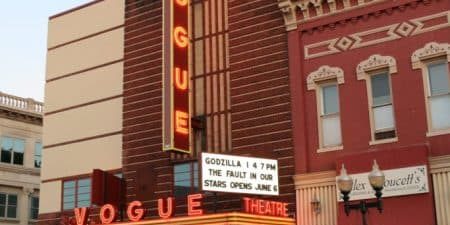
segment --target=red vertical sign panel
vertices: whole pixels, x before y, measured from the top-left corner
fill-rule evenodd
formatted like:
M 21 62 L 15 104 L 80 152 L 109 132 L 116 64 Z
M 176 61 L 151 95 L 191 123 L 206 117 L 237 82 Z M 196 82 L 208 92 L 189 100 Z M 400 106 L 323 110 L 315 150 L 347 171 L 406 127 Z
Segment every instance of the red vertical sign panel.
M 189 67 L 188 63 L 189 43 L 189 0 L 163 0 L 163 58 L 163 151 L 177 151 L 186 153 L 190 153 L 190 115 L 189 92 Z

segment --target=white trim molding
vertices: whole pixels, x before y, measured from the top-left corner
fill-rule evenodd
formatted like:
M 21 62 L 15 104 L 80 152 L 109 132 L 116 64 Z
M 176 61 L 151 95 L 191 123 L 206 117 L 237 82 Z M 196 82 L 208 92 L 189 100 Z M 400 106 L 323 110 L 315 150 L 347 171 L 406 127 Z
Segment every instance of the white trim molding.
M 383 56 L 376 54 L 375 55 L 371 55 L 368 59 L 363 61 L 359 63 L 356 69 L 357 75 L 357 79 L 359 80 L 363 80 L 367 78 L 369 72 L 372 71 L 381 69 L 388 68 L 389 74 L 393 74 L 397 73 L 397 64 L 395 58 L 394 58 L 390 56 Z
M 443 155 L 445 156 L 430 157 L 429 160 L 430 173 L 432 177 L 433 187 L 433 192 L 435 201 L 435 205 L 436 209 L 436 215 L 437 225 L 448 225 L 448 220 L 450 213 L 450 203 L 448 200 L 450 197 L 450 192 L 448 191 L 450 187 L 450 155 Z
M 446 57 L 448 62 L 450 62 L 450 44 L 446 43 L 442 43 L 430 42 L 431 43 L 427 43 L 424 47 L 417 50 L 412 54 L 411 59 L 413 69 L 419 69 L 423 67 L 422 65 L 424 60 L 427 60 L 433 58 L 442 57 Z
M 327 65 L 323 65 L 319 69 L 315 71 L 310 73 L 307 77 L 307 90 L 315 90 L 317 85 L 316 86 L 316 82 L 332 79 L 336 79 L 338 84 L 342 84 L 345 82 L 344 77 L 344 73 L 342 69 L 338 67 L 331 67 Z

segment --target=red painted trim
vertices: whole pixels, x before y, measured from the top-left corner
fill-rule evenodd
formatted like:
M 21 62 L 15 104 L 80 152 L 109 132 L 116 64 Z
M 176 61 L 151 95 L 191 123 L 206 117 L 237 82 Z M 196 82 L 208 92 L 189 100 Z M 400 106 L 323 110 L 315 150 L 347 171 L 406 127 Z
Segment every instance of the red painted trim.
M 71 44 L 84 40 L 90 38 L 106 33 L 117 29 L 125 27 L 123 23 L 122 25 L 120 25 L 103 30 L 86 36 L 80 38 L 67 42 L 51 47 L 46 50 L 50 51 L 64 46 Z
M 65 78 L 76 75 L 92 70 L 107 66 L 113 64 L 124 61 L 123 60 L 123 59 L 124 58 L 120 59 L 109 62 L 99 65 L 85 69 L 78 71 L 74 72 L 64 75 L 54 78 L 46 80 L 46 83 L 53 82 L 53 81 Z
M 61 146 L 76 143 L 86 141 L 94 139 L 106 137 L 115 135 L 120 134 L 122 134 L 122 131 L 118 131 L 114 132 L 98 135 L 75 140 L 60 143 L 44 146 L 45 149 Z
M 50 15 L 49 20 L 51 20 L 64 15 L 80 10 L 87 7 L 101 2 L 105 0 L 94 0 L 94 1 L 78 6 L 68 10 L 62 12 L 51 16 Z
M 290 87 L 291 97 L 291 114 L 293 134 L 293 142 L 296 174 L 307 172 L 308 165 L 307 160 L 308 151 L 307 146 L 306 121 L 305 98 L 304 94 L 305 90 L 305 84 L 302 80 L 303 71 L 299 63 L 303 61 L 303 56 L 300 32 L 297 30 L 289 31 L 287 36 L 288 40 L 289 70 Z
M 103 102 L 111 100 L 122 97 L 124 96 L 121 94 L 119 95 L 117 95 L 101 99 L 96 100 L 81 104 L 69 107 L 57 110 L 45 113 L 44 115 L 46 116 L 62 112 L 74 109 L 79 108 L 86 106 Z

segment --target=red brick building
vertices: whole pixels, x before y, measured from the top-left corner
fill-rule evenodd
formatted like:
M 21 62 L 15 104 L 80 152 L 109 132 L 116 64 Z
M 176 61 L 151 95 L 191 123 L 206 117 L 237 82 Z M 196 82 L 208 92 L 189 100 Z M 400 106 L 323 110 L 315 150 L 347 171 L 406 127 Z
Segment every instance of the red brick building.
M 123 177 L 126 184 L 125 202 L 140 200 L 148 210 L 147 219 L 159 219 L 157 209 L 158 199 L 175 196 L 176 217 L 186 218 L 185 224 L 191 224 L 192 219 L 186 217 L 186 194 L 199 192 L 199 167 L 197 162 L 200 152 L 219 153 L 278 159 L 280 195 L 271 199 L 288 203 L 290 219 L 251 218 L 252 223 L 260 223 L 262 219 L 273 224 L 292 224 L 295 212 L 294 159 L 290 112 L 288 51 L 285 26 L 276 1 L 271 0 L 253 1 L 200 0 L 190 2 L 190 57 L 192 137 L 191 142 L 192 154 L 163 152 L 162 128 L 163 124 L 163 62 L 163 1 L 147 0 L 99 0 L 54 16 L 50 17 L 46 100 L 49 106 L 45 115 L 47 136 L 44 140 L 43 193 L 40 216 L 42 224 L 53 224 L 66 223 L 73 217 L 73 209 L 90 206 L 92 201 L 89 190 L 93 185 L 92 169 L 101 169 Z M 242 195 L 232 194 L 205 194 L 203 202 L 205 214 L 221 214 L 225 221 L 236 217 L 224 213 L 241 211 Z M 99 223 L 98 208 L 91 212 L 90 221 Z M 237 216 L 237 221 L 250 221 L 247 217 Z M 207 220 L 199 218 L 197 224 L 207 224 Z
M 368 216 L 368 224 L 448 224 L 448 166 L 450 150 L 450 110 L 449 88 L 450 34 L 450 1 L 345 1 L 286 1 L 278 1 L 284 16 L 288 33 L 289 63 L 294 147 L 296 166 L 297 224 L 361 224 L 360 212 L 352 212 L 349 217 L 345 215 L 342 202 L 336 206 L 337 193 L 335 180 L 343 162 L 350 174 L 369 172 L 374 158 L 383 170 L 399 169 L 395 173 L 401 173 L 411 167 L 421 165 L 427 168 L 428 191 L 408 194 L 404 190 L 398 195 L 384 198 L 384 212 L 380 216 L 375 208 Z M 319 212 L 313 203 L 321 205 Z M 353 192 L 357 192 L 358 187 L 354 185 Z
M 343 162 L 350 174 L 359 179 L 355 184 L 355 193 L 365 185 L 356 174 L 370 171 L 374 158 L 387 174 L 394 174 L 394 178 L 387 177 L 387 182 L 402 183 L 401 175 L 406 174 L 404 184 L 417 177 L 422 181 L 407 191 L 387 192 L 383 215 L 370 211 L 369 223 L 447 224 L 448 211 L 450 158 L 450 107 L 448 62 L 450 58 L 450 2 L 446 0 L 371 0 L 333 0 L 323 1 L 301 0 L 200 0 L 190 1 L 189 33 L 190 113 L 191 154 L 163 152 L 164 101 L 163 92 L 166 64 L 164 23 L 166 16 L 161 0 L 96 0 L 88 4 L 50 17 L 47 63 L 46 100 L 40 215 L 40 224 L 66 224 L 73 220 L 74 208 L 90 207 L 98 191 L 92 170 L 100 169 L 123 178 L 125 185 L 123 194 L 124 202 L 141 201 L 147 210 L 146 224 L 166 224 L 170 222 L 158 219 L 158 199 L 175 196 L 175 218 L 169 223 L 190 224 L 228 224 L 230 220 L 240 224 L 287 224 L 316 225 L 360 224 L 360 214 L 356 212 L 346 217 L 341 203 L 337 203 L 336 176 Z M 289 203 L 289 218 L 273 218 L 232 213 L 241 210 L 242 194 L 206 193 L 202 202 L 206 216 L 187 217 L 186 195 L 199 192 L 199 156 L 201 152 L 217 153 L 269 158 L 278 160 L 280 195 L 275 197 L 258 197 Z M 94 205 L 89 222 L 99 224 L 98 207 Z M 111 189 L 101 189 L 110 194 Z

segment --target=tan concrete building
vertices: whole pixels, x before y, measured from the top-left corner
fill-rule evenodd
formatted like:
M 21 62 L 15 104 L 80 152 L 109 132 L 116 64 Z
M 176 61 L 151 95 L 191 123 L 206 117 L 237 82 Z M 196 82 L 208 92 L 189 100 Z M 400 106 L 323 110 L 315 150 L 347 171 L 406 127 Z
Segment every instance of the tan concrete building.
M 0 92 L 0 144 L 1 148 L 0 159 L 0 224 L 4 225 L 15 224 L 26 225 L 35 223 L 38 215 L 40 172 L 42 147 L 42 120 L 43 104 L 32 99 L 26 99 L 6 94 Z
M 90 205 L 90 191 L 91 185 L 90 174 L 94 168 L 110 171 L 119 171 L 122 167 L 122 108 L 124 37 L 124 0 L 110 0 L 106 1 L 94 1 L 89 4 L 50 17 L 48 31 L 48 45 L 45 99 L 46 103 L 44 123 L 44 142 L 41 193 L 41 198 L 46 200 L 40 202 L 41 222 L 45 224 L 59 224 L 54 218 L 72 213 L 74 207 L 80 207 Z

